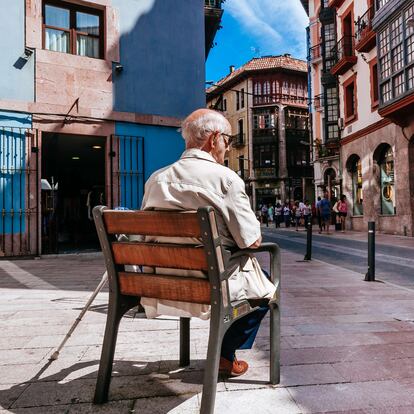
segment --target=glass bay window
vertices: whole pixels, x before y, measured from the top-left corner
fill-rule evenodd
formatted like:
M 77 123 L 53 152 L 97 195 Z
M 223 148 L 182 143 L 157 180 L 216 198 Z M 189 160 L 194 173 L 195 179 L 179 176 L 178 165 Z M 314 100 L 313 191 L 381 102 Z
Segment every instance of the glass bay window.
M 414 15 L 414 3 L 411 1 L 411 5 L 405 8 L 386 25 L 378 34 L 379 70 L 379 78 L 380 102 L 381 106 L 387 105 L 399 99 L 414 90 L 414 28 L 410 27 L 407 23 Z

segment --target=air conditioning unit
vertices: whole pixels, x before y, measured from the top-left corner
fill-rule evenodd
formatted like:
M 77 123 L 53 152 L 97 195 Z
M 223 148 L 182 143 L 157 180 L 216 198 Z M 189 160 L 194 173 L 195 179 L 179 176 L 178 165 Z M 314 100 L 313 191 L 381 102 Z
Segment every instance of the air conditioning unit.
M 344 119 L 340 117 L 339 119 L 338 117 L 338 128 L 341 130 L 345 129 L 344 128 Z

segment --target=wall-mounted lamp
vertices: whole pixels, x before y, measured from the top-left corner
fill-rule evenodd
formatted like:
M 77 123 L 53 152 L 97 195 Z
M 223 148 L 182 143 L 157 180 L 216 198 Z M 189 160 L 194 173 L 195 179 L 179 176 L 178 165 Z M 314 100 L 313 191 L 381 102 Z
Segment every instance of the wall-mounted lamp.
M 28 47 L 25 47 L 24 54 L 23 52 L 22 58 L 26 60 L 29 60 L 32 55 L 33 55 L 34 51 L 34 50 Z
M 119 74 L 120 73 L 122 72 L 124 68 L 122 64 L 119 62 L 112 62 L 113 71 L 114 71 Z

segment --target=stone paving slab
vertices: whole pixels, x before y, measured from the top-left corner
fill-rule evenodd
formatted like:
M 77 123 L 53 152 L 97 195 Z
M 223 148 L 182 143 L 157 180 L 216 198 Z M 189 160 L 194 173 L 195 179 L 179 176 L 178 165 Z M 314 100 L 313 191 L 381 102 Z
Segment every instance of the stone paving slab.
M 106 315 L 107 291 L 101 292 L 56 361 L 48 364 L 48 358 L 65 335 L 101 278 L 103 270 L 102 258 L 98 255 L 86 256 L 76 255 L 55 257 L 29 261 L 19 260 L 7 265 L 0 261 L 0 329 L 3 334 L 0 338 L 0 414 L 6 413 L 195 413 L 199 411 L 208 334 L 208 321 L 191 320 L 191 365 L 185 369 L 178 369 L 178 321 L 174 318 L 142 319 L 141 315 L 131 312 L 121 321 L 109 403 L 99 407 L 91 404 L 96 379 Z M 251 368 L 245 376 L 233 379 L 218 378 L 216 413 L 352 413 L 356 414 L 391 413 L 414 413 L 414 291 L 385 283 L 366 283 L 360 274 L 318 261 L 298 262 L 302 257 L 284 251 L 283 255 L 281 384 L 273 387 L 268 384 L 269 366 L 268 318 L 264 320 L 253 350 L 239 352 L 239 358 L 247 359 Z

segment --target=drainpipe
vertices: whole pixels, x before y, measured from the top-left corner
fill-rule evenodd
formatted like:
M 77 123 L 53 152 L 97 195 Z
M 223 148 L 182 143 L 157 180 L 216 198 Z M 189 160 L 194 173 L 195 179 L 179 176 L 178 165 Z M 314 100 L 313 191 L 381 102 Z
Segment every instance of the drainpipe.
M 286 190 L 287 168 L 286 141 L 285 115 L 285 106 L 281 104 L 275 104 L 278 108 L 279 112 L 278 116 L 279 124 L 279 129 L 278 133 L 279 137 L 279 177 L 281 181 L 281 198 L 283 204 L 286 200 Z

